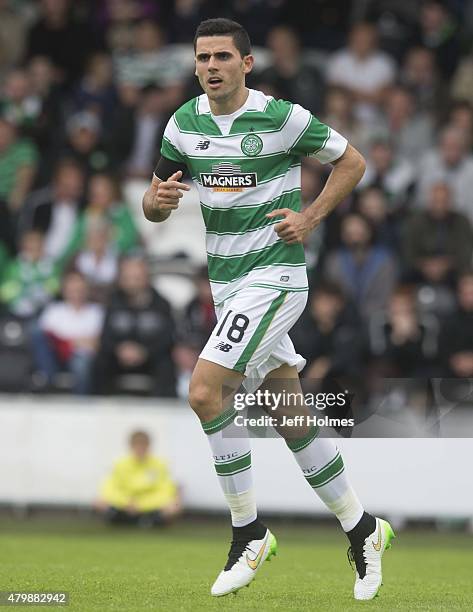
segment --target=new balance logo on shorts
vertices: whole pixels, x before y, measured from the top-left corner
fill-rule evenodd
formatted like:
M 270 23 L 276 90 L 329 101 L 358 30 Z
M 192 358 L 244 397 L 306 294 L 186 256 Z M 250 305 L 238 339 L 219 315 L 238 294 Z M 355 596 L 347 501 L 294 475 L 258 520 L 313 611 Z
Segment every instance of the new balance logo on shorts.
M 220 341 L 214 348 L 218 349 L 224 352 L 228 352 L 233 348 L 232 345 L 225 343 L 222 341 Z
M 200 140 L 196 146 L 195 150 L 206 150 L 209 148 L 210 142 L 209 140 Z

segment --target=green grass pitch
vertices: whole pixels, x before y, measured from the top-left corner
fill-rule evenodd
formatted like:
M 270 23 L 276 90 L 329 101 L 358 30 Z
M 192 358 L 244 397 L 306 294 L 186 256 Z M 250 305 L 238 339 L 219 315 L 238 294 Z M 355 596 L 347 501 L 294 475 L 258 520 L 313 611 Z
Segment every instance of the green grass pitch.
M 229 543 L 229 530 L 220 523 L 186 521 L 162 531 L 146 531 L 104 527 L 92 521 L 54 521 L 0 521 L 0 590 L 70 591 L 70 603 L 65 609 L 69 611 L 129 612 L 152 611 L 262 611 L 282 610 L 289 611 L 404 610 L 473 610 L 473 538 L 465 534 L 441 534 L 407 531 L 400 533 L 384 557 L 384 584 L 378 598 L 370 602 L 356 602 L 352 599 L 353 575 L 346 558 L 347 543 L 344 535 L 334 528 L 289 526 L 268 522 L 279 541 L 278 557 L 264 565 L 249 588 L 223 598 L 211 598 L 209 594 L 211 583 L 223 566 Z M 8 609 L 32 609 L 23 605 Z

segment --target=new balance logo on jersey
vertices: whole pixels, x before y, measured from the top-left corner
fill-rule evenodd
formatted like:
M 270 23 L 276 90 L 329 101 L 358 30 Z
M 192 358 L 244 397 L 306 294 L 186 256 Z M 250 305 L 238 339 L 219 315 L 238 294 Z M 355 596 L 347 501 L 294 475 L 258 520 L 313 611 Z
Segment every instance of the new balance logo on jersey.
M 228 352 L 233 348 L 232 345 L 225 343 L 222 341 L 220 341 L 214 348 L 218 349 L 224 352 Z
M 209 148 L 210 142 L 209 140 L 200 140 L 197 145 L 196 144 L 195 150 L 206 150 Z

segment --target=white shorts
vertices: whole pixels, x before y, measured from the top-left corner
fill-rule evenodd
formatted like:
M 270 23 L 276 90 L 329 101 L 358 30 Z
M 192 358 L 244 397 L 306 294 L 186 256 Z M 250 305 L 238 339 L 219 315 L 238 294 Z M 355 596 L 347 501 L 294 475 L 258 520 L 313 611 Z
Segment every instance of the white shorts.
M 302 313 L 307 302 L 308 295 L 307 291 L 284 291 L 254 287 L 243 289 L 216 308 L 218 322 L 199 357 L 244 374 L 251 385 L 251 380 L 261 382 L 268 373 L 284 364 L 297 367 L 299 372 L 307 361 L 296 352 L 288 333 Z M 253 391 L 246 385 L 248 391 Z

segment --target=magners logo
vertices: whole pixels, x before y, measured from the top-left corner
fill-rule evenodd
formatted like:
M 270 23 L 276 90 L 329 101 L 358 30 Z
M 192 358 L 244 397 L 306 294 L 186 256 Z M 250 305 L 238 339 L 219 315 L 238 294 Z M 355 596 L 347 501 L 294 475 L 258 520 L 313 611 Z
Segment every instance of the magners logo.
M 257 187 L 257 176 L 255 172 L 250 172 L 246 173 L 242 171 L 240 166 L 227 162 L 222 162 L 212 165 L 212 173 L 200 173 L 200 179 L 203 186 L 210 188 L 215 192 L 242 192 L 245 188 Z

